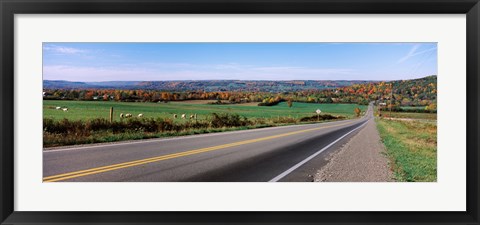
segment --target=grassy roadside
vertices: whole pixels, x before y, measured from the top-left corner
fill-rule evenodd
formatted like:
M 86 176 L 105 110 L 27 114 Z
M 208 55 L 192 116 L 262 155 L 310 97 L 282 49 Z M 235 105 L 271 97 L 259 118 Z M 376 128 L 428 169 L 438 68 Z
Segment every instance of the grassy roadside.
M 377 127 L 383 142 L 387 150 L 387 154 L 391 161 L 391 167 L 397 181 L 418 182 L 435 182 L 437 179 L 437 126 L 435 121 L 424 121 L 418 120 L 406 121 L 381 119 L 377 118 L 376 121 Z
M 154 138 L 169 137 L 190 135 L 223 132 L 229 131 L 244 130 L 262 128 L 268 127 L 279 126 L 280 125 L 272 125 L 264 124 L 266 125 L 247 126 L 226 128 L 228 127 L 220 128 L 198 129 L 194 129 L 178 132 L 149 133 L 146 133 L 142 131 L 134 131 L 122 133 L 116 133 L 109 131 L 96 132 L 88 136 L 81 137 L 69 135 L 55 134 L 47 133 L 49 134 L 44 134 L 44 143 L 43 141 L 44 148 L 66 146 L 71 145 L 86 144 L 101 143 L 121 141 L 134 140 L 149 139 Z
M 44 119 L 43 148 L 83 144 L 88 144 L 121 141 L 145 139 L 200 134 L 252 129 L 301 124 L 317 123 L 317 117 L 313 118 L 305 117 L 306 120 L 298 120 L 286 117 L 282 117 L 268 120 L 261 119 L 251 120 L 228 114 L 221 114 L 208 121 L 189 121 L 182 123 L 176 123 L 171 120 L 157 119 L 142 119 L 132 118 L 119 122 L 115 122 L 111 123 L 104 119 L 100 119 L 83 121 L 71 121 L 66 119 L 57 121 L 48 118 Z M 345 117 L 337 117 L 326 114 L 320 117 L 320 122 L 327 122 L 346 119 Z

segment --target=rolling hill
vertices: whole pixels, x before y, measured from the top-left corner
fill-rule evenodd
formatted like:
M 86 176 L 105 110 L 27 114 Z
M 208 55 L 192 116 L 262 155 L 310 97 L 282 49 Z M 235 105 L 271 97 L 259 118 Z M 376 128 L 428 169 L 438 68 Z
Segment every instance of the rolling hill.
M 197 80 L 175 81 L 118 81 L 96 82 L 76 82 L 57 80 L 44 80 L 43 85 L 44 89 L 105 89 L 128 90 L 146 90 L 169 91 L 204 91 L 208 92 L 219 91 L 246 91 L 269 92 L 288 92 L 315 89 L 319 90 L 350 86 L 356 84 L 365 84 L 373 81 L 356 81 L 334 80 L 309 80 L 275 81 L 243 80 Z

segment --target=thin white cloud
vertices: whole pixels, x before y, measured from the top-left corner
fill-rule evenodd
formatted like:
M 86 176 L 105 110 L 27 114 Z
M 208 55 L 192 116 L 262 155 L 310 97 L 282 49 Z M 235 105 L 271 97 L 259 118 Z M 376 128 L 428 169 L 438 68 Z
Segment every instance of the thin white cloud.
M 416 51 L 422 46 L 419 44 L 417 44 L 412 47 L 408 53 L 408 54 L 398 60 L 397 63 L 402 63 L 415 56 L 429 52 L 437 49 L 436 47 L 420 51 Z
M 43 48 L 44 51 L 47 51 L 56 54 L 75 54 L 86 53 L 89 51 L 85 50 L 76 48 L 62 46 L 56 45 L 44 45 Z
M 156 75 L 149 71 L 142 69 L 117 68 L 105 67 L 85 67 L 75 66 L 57 65 L 52 66 L 43 66 L 43 78 L 46 80 L 58 80 L 81 81 L 107 81 L 120 80 L 118 81 L 127 80 L 141 80 L 138 78 L 146 77 L 150 77 Z

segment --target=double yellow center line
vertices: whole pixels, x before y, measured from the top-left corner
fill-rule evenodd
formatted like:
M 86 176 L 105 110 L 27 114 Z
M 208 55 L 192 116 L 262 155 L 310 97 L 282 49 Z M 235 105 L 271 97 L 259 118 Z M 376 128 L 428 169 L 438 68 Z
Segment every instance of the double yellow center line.
M 132 161 L 116 164 L 77 171 L 61 174 L 45 177 L 43 179 L 44 182 L 53 182 L 65 180 L 90 175 L 97 174 L 114 170 L 136 166 L 160 161 L 192 155 L 207 152 L 248 144 L 293 135 L 317 130 L 339 126 L 346 125 L 354 122 L 345 123 L 334 125 L 297 131 L 276 135 L 260 138 L 242 141 L 226 144 L 198 149 L 177 153 L 165 155 Z

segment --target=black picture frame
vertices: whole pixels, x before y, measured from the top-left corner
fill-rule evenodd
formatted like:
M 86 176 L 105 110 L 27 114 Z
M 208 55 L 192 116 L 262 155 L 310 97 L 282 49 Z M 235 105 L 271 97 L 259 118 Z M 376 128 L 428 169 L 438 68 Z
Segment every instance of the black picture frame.
M 358 224 L 479 224 L 479 191 L 478 187 L 479 177 L 478 156 L 479 101 L 480 91 L 479 74 L 480 53 L 479 49 L 480 33 L 480 7 L 479 0 L 275 0 L 143 0 L 139 1 L 131 0 L 36 0 L 0 0 L 1 24 L 0 34 L 1 40 L 0 66 L 1 70 L 0 91 L 0 142 L 1 146 L 0 179 L 0 224 L 209 224 Z M 34 212 L 14 211 L 14 66 L 14 14 L 99 14 L 107 14 L 200 13 L 221 14 L 226 13 L 259 14 L 284 13 L 288 14 L 345 13 L 365 14 L 370 13 L 389 14 L 466 14 L 467 20 L 467 179 L 467 212 L 461 212 Z

